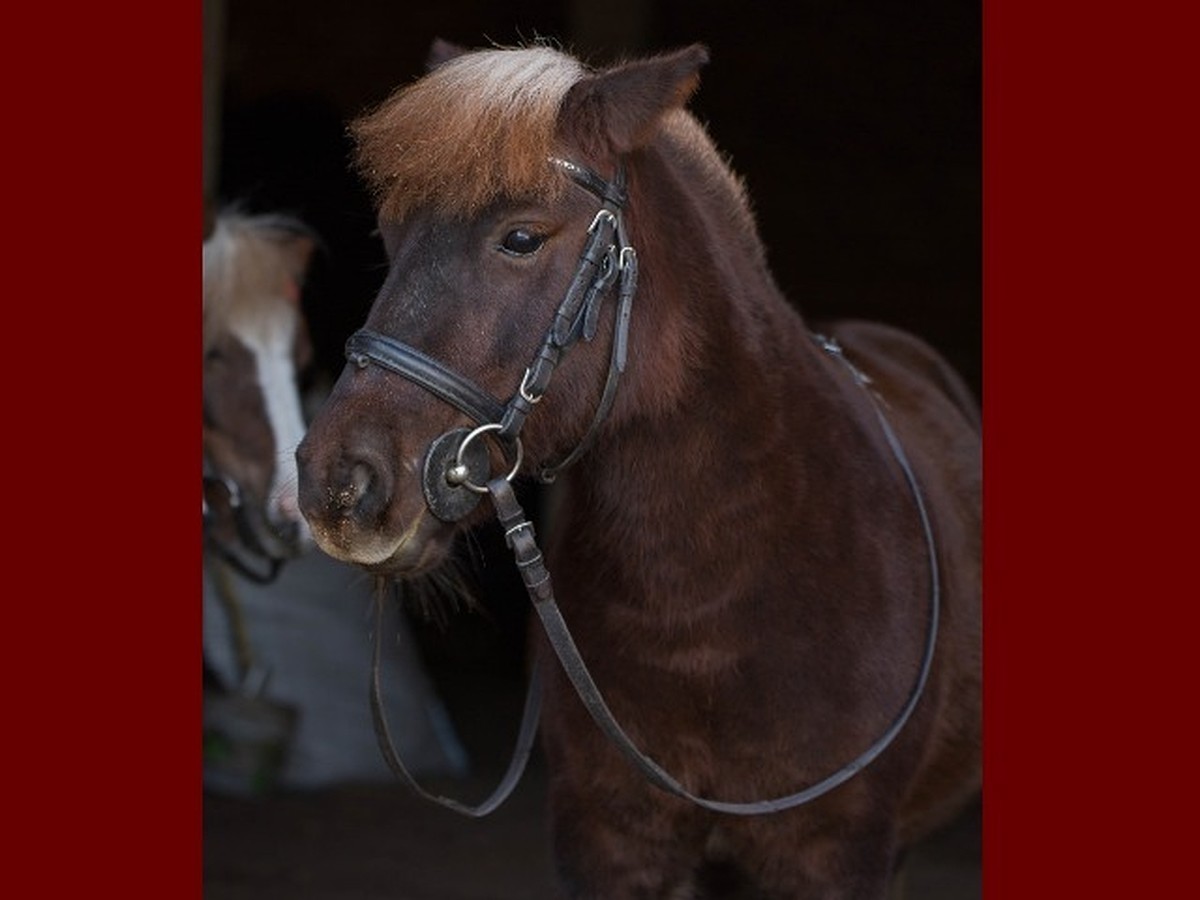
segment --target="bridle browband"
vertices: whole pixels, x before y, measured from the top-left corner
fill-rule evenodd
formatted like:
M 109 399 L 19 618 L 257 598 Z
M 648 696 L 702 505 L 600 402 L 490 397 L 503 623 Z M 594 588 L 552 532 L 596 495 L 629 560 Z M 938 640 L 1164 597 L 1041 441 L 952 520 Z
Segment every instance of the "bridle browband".
M 896 739 L 919 703 L 932 665 L 940 612 L 940 583 L 932 528 L 916 476 L 865 375 L 849 361 L 836 341 L 814 334 L 817 345 L 845 365 L 869 397 L 888 444 L 913 495 L 927 547 L 930 570 L 930 614 L 919 674 L 904 706 L 884 733 L 853 760 L 809 787 L 785 796 L 750 802 L 717 801 L 693 794 L 637 747 L 615 719 L 586 667 L 557 605 L 533 527 L 516 498 L 511 482 L 520 468 L 522 455 L 519 434 L 527 416 L 544 395 L 549 379 L 563 352 L 581 337 L 590 341 L 596 332 L 600 302 L 616 281 L 621 282 L 609 374 L 594 420 L 578 446 L 562 461 L 537 473 L 547 483 L 586 451 L 612 404 L 618 379 L 625 366 L 630 308 L 636 285 L 636 254 L 626 241 L 620 213 L 626 199 L 622 167 L 611 184 L 590 170 L 565 160 L 551 159 L 578 184 L 601 199 L 603 205 L 593 221 L 576 273 L 538 352 L 515 393 L 505 404 L 446 366 L 398 340 L 364 328 L 347 340 L 347 358 L 361 368 L 373 362 L 423 387 L 480 423 L 474 430 L 454 429 L 431 442 L 422 473 L 427 503 L 435 515 L 450 523 L 469 513 L 484 492 L 489 495 L 528 594 L 563 669 L 592 718 L 614 745 L 657 787 L 711 811 L 740 815 L 758 815 L 788 809 L 816 799 L 844 783 L 877 758 Z M 513 756 L 500 783 L 486 800 L 473 806 L 425 790 L 408 771 L 396 753 L 382 705 L 380 676 L 383 598 L 379 597 L 370 705 L 381 750 L 390 768 L 418 794 L 464 815 L 482 817 L 501 805 L 518 782 L 532 748 L 540 710 L 540 674 L 534 665 Z M 487 452 L 474 439 L 490 432 L 515 463 L 508 474 L 477 482 L 491 468 Z

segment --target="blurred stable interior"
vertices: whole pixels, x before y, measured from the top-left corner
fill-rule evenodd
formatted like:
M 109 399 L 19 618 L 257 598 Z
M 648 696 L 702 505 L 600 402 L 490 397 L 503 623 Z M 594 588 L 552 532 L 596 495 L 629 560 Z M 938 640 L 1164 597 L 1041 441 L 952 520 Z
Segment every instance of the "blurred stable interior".
M 233 200 L 250 210 L 291 212 L 310 224 L 324 240 L 301 299 L 315 342 L 317 382 L 331 383 L 341 369 L 343 341 L 363 321 L 386 267 L 369 200 L 349 166 L 350 146 L 344 127 L 349 120 L 422 72 L 430 41 L 438 36 L 468 47 L 552 38 L 594 63 L 702 41 L 712 56 L 690 105 L 747 184 L 776 280 L 810 322 L 832 315 L 874 318 L 908 328 L 938 347 L 981 394 L 981 8 L 978 2 L 931 0 L 920 4 L 811 2 L 759 4 L 657 0 L 402 3 L 299 0 L 204 0 L 204 193 L 206 214 Z M 486 531 L 473 540 L 467 568 L 482 608 L 471 612 L 449 610 L 442 623 L 409 615 L 414 651 L 449 710 L 477 775 L 506 763 L 522 690 L 526 599 L 498 535 Z M 281 824 L 248 800 L 206 799 L 206 897 L 272 896 L 251 874 L 286 882 L 282 856 L 277 871 L 229 862 L 237 841 L 228 832 L 240 820 L 267 829 Z M 439 827 L 488 833 L 489 825 L 446 823 L 448 814 L 417 805 Z M 314 875 L 278 896 L 318 897 L 321 876 Z M 322 854 L 328 847 L 307 831 L 295 847 Z M 370 621 L 357 610 L 363 629 L 362 654 L 368 655 Z M 365 682 L 362 688 L 363 727 L 370 727 Z M 282 814 L 295 823 L 305 816 L 295 804 Z M 377 896 L 366 888 L 342 896 Z M 510 896 L 495 884 L 489 897 Z M 272 846 L 286 848 L 286 832 Z

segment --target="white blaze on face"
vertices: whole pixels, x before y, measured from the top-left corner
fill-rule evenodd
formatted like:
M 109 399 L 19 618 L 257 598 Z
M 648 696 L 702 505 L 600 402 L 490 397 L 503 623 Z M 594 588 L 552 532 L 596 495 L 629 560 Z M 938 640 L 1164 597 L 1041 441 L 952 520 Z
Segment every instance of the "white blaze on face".
M 309 528 L 298 508 L 298 480 L 295 451 L 306 430 L 293 355 L 299 314 L 294 307 L 281 304 L 272 307 L 270 319 L 257 318 L 254 322 L 240 323 L 233 331 L 254 356 L 265 409 L 275 442 L 275 455 L 272 481 L 268 497 L 268 516 L 273 521 L 295 522 L 299 527 L 299 544 L 303 549 L 313 545 Z

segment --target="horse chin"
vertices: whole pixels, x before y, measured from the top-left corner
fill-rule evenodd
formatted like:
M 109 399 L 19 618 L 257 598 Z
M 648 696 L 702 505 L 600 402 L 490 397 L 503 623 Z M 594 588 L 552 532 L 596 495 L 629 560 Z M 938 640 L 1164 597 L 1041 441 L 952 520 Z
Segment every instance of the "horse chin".
M 450 545 L 449 541 L 439 539 L 437 535 L 424 533 L 429 530 L 425 515 L 420 513 L 402 533 L 392 536 L 376 533 L 350 532 L 336 527 L 332 528 L 314 522 L 311 532 L 317 546 L 328 555 L 340 561 L 358 566 L 372 575 L 387 576 L 403 580 L 424 575 L 438 568 L 447 557 Z
M 406 581 L 427 575 L 440 568 L 446 557 L 445 552 L 438 552 L 433 545 L 426 545 L 422 554 L 414 559 L 403 550 L 379 563 L 358 563 L 364 570 L 373 575 L 384 576 L 399 581 Z

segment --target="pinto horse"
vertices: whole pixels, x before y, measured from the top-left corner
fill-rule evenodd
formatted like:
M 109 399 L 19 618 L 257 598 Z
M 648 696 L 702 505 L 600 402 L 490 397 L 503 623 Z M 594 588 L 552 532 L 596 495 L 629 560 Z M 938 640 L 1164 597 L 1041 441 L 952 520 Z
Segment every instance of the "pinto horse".
M 301 289 L 317 238 L 298 218 L 279 214 L 249 214 L 228 208 L 216 216 L 211 234 L 203 243 L 203 399 L 204 531 L 206 548 L 257 581 L 270 581 L 284 561 L 312 547 L 311 534 L 299 510 L 294 451 L 305 430 L 299 377 L 312 359 L 312 346 L 300 302 Z
M 922 340 L 884 324 L 846 320 L 814 331 L 774 282 L 743 185 L 686 106 L 709 54 L 699 45 L 597 70 L 552 47 L 537 45 L 453 53 L 353 123 L 358 166 L 374 191 L 390 269 L 361 330 L 346 344 L 349 361 L 298 449 L 301 508 L 321 548 L 380 577 L 411 578 L 441 565 L 461 532 L 498 517 L 543 628 L 533 673 L 545 686 L 540 736 L 548 768 L 553 849 L 564 896 L 579 898 L 883 898 L 905 847 L 948 820 L 977 795 L 981 782 L 981 420 L 973 397 L 953 370 Z M 545 558 L 512 484 L 530 478 L 555 483 Z M 472 815 L 489 811 L 513 779 L 479 808 L 437 798 Z

